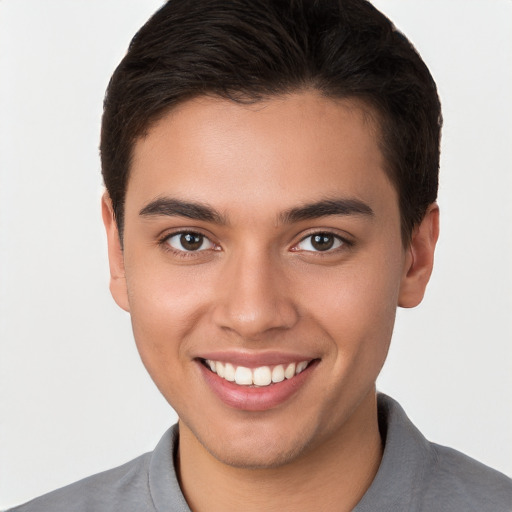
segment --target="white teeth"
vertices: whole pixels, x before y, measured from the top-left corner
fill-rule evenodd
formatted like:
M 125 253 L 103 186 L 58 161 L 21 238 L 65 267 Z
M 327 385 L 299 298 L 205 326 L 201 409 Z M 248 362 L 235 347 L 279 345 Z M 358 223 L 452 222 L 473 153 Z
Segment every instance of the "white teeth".
M 289 379 L 296 375 L 295 374 L 296 367 L 295 363 L 290 363 L 287 367 L 284 373 L 286 379 Z
M 245 367 L 240 366 L 236 369 L 235 376 L 235 382 L 240 385 L 252 385 L 253 383 L 252 372 L 249 368 L 245 368 Z
M 237 384 L 247 386 L 254 385 L 260 387 L 269 385 L 272 383 L 279 383 L 286 379 L 290 379 L 304 371 L 307 367 L 310 361 L 302 361 L 298 363 L 289 363 L 286 367 L 282 364 L 276 366 L 272 368 L 268 366 L 263 366 L 253 369 L 241 366 L 236 367 L 230 363 L 223 363 L 219 361 L 206 360 L 206 365 L 215 373 L 220 377 Z
M 253 373 L 253 377 L 252 377 L 254 385 L 259 386 L 268 386 L 272 381 L 272 374 L 270 369 L 268 366 L 259 367 L 254 369 Z
M 283 381 L 285 378 L 285 373 L 283 365 L 277 365 L 272 371 L 272 382 L 277 383 Z
M 298 374 L 302 372 L 307 366 L 308 363 L 305 361 L 298 363 L 296 369 L 296 374 Z
M 224 378 L 229 381 L 234 382 L 235 380 L 235 369 L 233 365 L 229 363 L 226 363 L 224 369 Z

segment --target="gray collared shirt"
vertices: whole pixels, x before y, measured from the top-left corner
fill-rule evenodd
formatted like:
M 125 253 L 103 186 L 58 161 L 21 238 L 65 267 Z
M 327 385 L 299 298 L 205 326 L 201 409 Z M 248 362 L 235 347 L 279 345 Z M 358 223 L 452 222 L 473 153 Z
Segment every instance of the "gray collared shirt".
M 379 394 L 378 400 L 380 429 L 385 443 L 383 458 L 376 477 L 353 512 L 512 512 L 512 479 L 454 450 L 431 443 L 412 424 L 399 404 L 385 395 Z M 141 456 L 117 468 L 90 477 L 45 495 L 10 511 L 12 512 L 190 512 L 177 480 L 174 462 L 174 455 L 178 442 L 178 428 L 175 424 L 164 435 L 153 452 Z

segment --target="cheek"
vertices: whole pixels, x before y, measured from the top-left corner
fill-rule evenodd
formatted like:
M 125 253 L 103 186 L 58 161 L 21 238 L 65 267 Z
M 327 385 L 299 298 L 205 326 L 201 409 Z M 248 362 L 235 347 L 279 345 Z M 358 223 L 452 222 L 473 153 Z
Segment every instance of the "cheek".
M 160 271 L 154 268 L 147 272 L 136 269 L 132 272 L 127 267 L 127 281 L 131 318 L 135 340 L 142 359 L 148 370 L 156 381 L 158 377 L 154 375 L 158 368 L 177 368 L 180 361 L 185 361 L 190 345 L 190 334 L 194 329 L 205 308 L 207 287 L 203 279 L 200 287 L 198 276 L 181 269 L 179 273 L 170 268 L 165 268 Z
M 316 291 L 310 295 L 310 310 L 315 312 L 315 318 L 335 343 L 337 352 L 349 359 L 356 357 L 358 352 L 368 359 L 376 358 L 380 360 L 386 355 L 394 324 L 400 281 L 400 258 L 397 256 L 389 261 L 385 258 L 363 257 L 354 262 L 330 271 L 330 275 L 322 280 L 324 285 L 320 287 L 309 287 Z

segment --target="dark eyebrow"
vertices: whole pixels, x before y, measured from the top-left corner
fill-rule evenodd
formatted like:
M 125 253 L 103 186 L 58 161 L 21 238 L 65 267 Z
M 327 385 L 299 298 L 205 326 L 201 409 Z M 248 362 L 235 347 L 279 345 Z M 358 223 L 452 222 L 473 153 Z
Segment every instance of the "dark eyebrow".
M 227 224 L 227 220 L 217 211 L 209 205 L 197 202 L 190 202 L 168 197 L 162 197 L 154 200 L 149 203 L 140 210 L 139 215 L 146 217 L 153 216 L 179 216 L 191 219 L 216 223 L 219 224 Z
M 327 199 L 297 207 L 292 208 L 282 213 L 279 217 L 280 222 L 285 223 L 292 223 L 307 220 L 314 219 L 325 216 L 338 215 L 355 215 L 374 216 L 374 213 L 370 206 L 357 199 Z

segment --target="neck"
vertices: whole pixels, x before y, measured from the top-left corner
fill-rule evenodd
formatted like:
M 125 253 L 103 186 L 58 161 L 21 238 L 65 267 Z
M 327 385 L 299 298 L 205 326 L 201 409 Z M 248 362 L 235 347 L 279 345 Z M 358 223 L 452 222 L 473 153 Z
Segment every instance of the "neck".
M 238 511 L 253 512 L 264 510 L 270 512 L 298 512 L 316 510 L 341 512 L 353 510 L 375 478 L 382 456 L 382 443 L 378 427 L 376 397 L 373 389 L 351 416 L 342 430 L 290 463 L 276 468 L 255 469 L 239 468 L 227 465 L 211 456 L 184 425 L 180 422 L 180 442 L 177 468 L 181 487 L 187 501 L 194 512 Z

